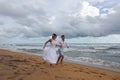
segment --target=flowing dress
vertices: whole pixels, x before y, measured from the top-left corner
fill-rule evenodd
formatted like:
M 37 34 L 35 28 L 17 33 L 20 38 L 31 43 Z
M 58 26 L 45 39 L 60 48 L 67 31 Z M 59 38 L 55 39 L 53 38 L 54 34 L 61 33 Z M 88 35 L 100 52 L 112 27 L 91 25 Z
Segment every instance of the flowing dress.
M 43 51 L 43 55 L 42 56 L 45 61 L 50 62 L 48 63 L 56 64 L 58 57 L 58 55 L 56 53 L 56 48 L 55 50 L 56 45 L 56 41 L 54 40 L 53 39 L 50 43 L 50 46 L 49 47 L 45 47 L 45 49 Z

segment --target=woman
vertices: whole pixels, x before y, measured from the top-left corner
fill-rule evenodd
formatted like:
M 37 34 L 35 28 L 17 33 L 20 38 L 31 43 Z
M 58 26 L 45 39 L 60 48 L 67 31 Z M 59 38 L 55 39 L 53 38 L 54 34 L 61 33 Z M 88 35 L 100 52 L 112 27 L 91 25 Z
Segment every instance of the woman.
M 52 38 L 45 42 L 44 46 L 43 47 L 43 59 L 51 64 L 56 64 L 58 57 L 56 53 L 56 48 L 55 50 L 56 46 L 62 46 L 58 44 L 57 44 L 55 40 L 56 40 L 57 36 L 57 35 L 53 33 L 52 36 Z M 50 46 L 48 47 L 45 46 L 49 43 L 50 43 Z

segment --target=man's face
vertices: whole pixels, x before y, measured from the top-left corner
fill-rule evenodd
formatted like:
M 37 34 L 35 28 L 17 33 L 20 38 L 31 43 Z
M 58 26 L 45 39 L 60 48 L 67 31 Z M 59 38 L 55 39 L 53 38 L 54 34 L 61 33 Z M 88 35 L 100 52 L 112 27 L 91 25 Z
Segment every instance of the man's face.
M 60 38 L 62 38 L 63 41 L 65 38 L 64 36 Z

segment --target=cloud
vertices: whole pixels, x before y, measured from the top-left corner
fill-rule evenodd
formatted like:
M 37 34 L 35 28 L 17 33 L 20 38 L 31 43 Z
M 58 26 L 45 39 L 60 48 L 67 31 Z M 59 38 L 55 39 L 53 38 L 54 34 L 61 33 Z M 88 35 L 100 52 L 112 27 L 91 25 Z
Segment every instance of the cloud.
M 0 20 L 0 25 L 4 25 L 5 24 L 1 21 Z
M 83 2 L 82 5 L 82 10 L 80 11 L 80 15 L 85 17 L 87 16 L 96 17 L 94 16 L 99 16 L 99 9 L 97 9 L 97 8 L 92 6 L 87 2 Z
M 0 4 L 0 15 L 12 17 L 16 18 L 14 17 L 22 17 L 26 16 L 26 12 L 27 13 L 24 9 L 24 8 L 19 6 L 19 8 L 17 4 L 15 5 L 14 1 L 13 3 L 8 0 L 4 0 L 6 1 L 1 1 Z
M 116 4 L 118 5 L 116 6 L 112 4 L 112 5 L 108 7 L 111 3 L 110 3 L 106 0 L 85 0 L 81 1 L 77 0 L 55 0 L 51 1 L 47 0 L 30 0 L 32 1 L 26 0 L 11 0 L 13 1 L 7 0 L 1 0 L 0 3 L 0 18 L 1 16 L 0 23 L 0 39 L 5 38 L 13 38 L 18 37 L 29 38 L 44 37 L 49 36 L 53 33 L 57 33 L 58 35 L 65 34 L 68 38 L 83 37 L 91 36 L 94 37 L 100 37 L 115 34 L 120 34 L 120 25 L 119 21 L 120 21 L 118 17 L 120 16 L 120 12 L 119 7 L 120 9 L 119 0 Z M 103 5 L 101 5 L 105 2 L 109 3 L 105 6 L 105 4 Z M 115 5 L 115 1 L 113 1 L 114 3 Z

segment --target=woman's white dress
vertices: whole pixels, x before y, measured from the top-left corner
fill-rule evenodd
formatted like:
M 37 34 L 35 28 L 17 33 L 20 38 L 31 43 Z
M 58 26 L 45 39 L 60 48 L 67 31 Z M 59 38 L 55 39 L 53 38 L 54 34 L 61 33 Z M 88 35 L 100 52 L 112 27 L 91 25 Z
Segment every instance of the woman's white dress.
M 56 41 L 54 40 L 53 39 L 51 43 L 50 41 L 50 46 L 45 48 L 43 51 L 43 55 L 42 56 L 44 60 L 50 63 L 55 64 L 56 64 L 58 57 L 58 55 L 56 53 L 56 48 L 55 50 L 56 45 Z

